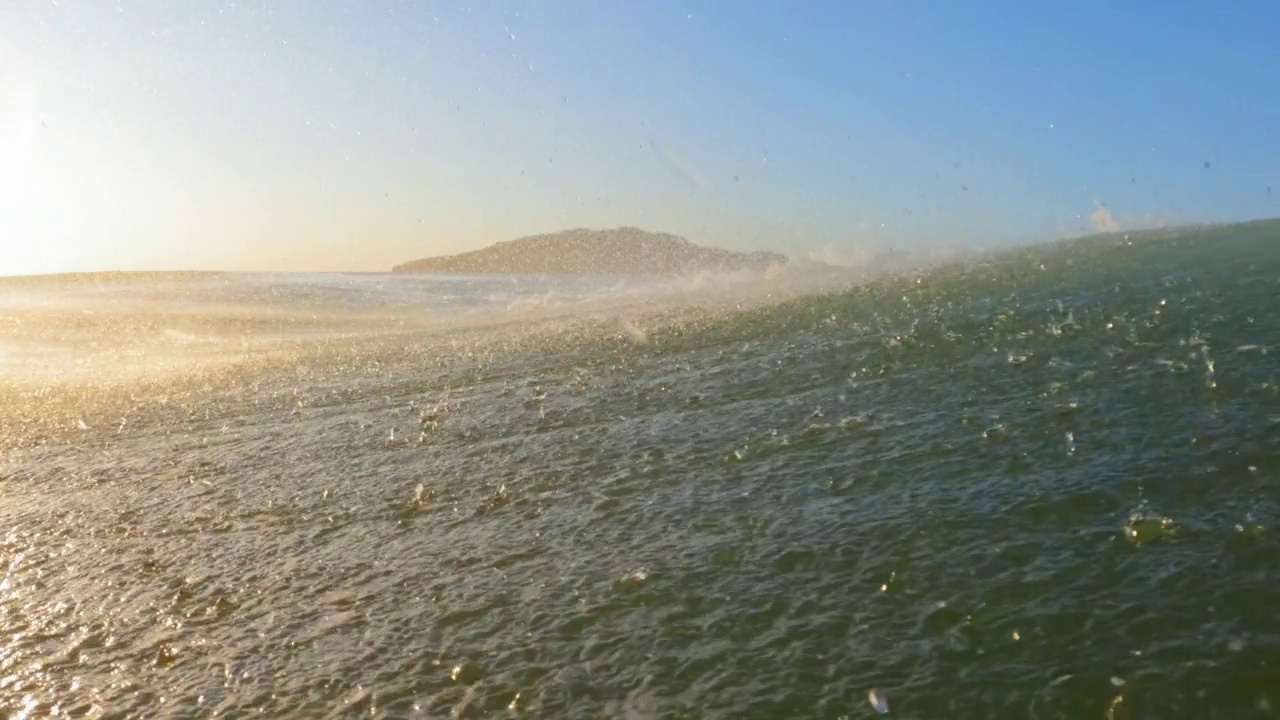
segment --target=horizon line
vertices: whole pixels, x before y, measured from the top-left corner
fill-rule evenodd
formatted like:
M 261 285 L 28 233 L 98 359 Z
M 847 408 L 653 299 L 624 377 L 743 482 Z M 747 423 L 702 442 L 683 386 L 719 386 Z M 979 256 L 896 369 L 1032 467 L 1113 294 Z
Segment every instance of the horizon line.
M 384 270 L 346 270 L 342 269 L 320 270 L 228 269 L 199 269 L 187 268 L 137 269 L 117 268 L 26 273 L 0 273 L 0 281 L 66 279 L 89 276 L 134 275 L 261 275 L 265 274 L 286 275 L 404 275 L 394 271 L 394 267 L 419 260 L 448 257 L 491 248 L 498 244 L 523 239 L 583 230 L 602 231 L 628 229 L 654 234 L 663 234 L 684 238 L 672 232 L 648 230 L 627 225 L 596 228 L 582 226 L 551 232 L 529 234 L 507 240 L 495 241 L 486 246 L 447 255 L 425 256 L 404 261 Z M 1099 230 L 1044 239 L 1030 239 L 1006 245 L 1007 249 L 1033 247 L 1039 245 L 1098 237 L 1167 230 L 1192 229 L 1280 221 L 1280 215 L 1237 220 L 1188 222 L 1175 225 L 1157 225 L 1109 230 Z M 991 251 L 987 246 L 968 248 L 978 252 Z M 925 251 L 939 246 L 916 248 Z M 790 260 L 795 259 L 777 251 L 767 251 L 784 255 Z M 892 245 L 884 247 L 890 251 L 897 250 Z M 700 245 L 702 247 L 713 248 L 718 246 Z

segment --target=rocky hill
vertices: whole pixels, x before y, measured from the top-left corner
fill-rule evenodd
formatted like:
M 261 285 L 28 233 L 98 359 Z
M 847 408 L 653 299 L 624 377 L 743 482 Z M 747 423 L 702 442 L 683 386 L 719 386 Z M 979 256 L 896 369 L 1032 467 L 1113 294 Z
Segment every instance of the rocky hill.
M 464 274 L 522 274 L 618 276 L 680 276 L 706 271 L 761 270 L 788 262 L 787 257 L 774 253 L 742 253 L 696 245 L 679 236 L 624 227 L 613 229 L 574 229 L 551 234 L 531 236 L 498 243 L 479 250 L 453 255 L 419 259 L 396 266 L 392 272 L 411 273 Z

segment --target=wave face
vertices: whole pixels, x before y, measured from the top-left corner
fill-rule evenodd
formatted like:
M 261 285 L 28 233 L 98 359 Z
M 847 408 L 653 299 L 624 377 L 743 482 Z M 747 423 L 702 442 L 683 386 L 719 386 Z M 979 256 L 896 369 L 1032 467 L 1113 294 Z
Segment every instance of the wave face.
M 271 717 L 799 718 L 867 715 L 869 688 L 904 718 L 1274 717 L 1280 704 L 1280 364 L 1280 226 L 1265 223 L 1063 242 L 884 275 L 707 277 L 659 285 L 546 278 L 234 275 L 86 277 L 0 284 L 4 323 L 0 485 L 6 575 L 0 586 L 4 711 L 170 717 L 261 714 Z

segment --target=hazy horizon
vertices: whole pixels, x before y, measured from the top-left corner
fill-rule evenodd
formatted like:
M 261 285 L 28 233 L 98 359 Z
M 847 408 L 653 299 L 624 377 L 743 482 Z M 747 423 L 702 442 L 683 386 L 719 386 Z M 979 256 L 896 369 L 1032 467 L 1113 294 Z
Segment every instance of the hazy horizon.
M 51 3 L 0 7 L 0 275 L 131 270 L 380 272 L 408 260 L 478 249 L 503 240 L 579 227 L 638 227 L 736 251 L 775 250 L 793 257 L 854 254 L 869 248 L 977 248 L 1043 241 L 1102 230 L 1257 219 L 1279 214 L 1271 194 L 1280 141 L 1270 130 L 1280 106 L 1265 17 L 1280 10 L 1142 5 L 1119 10 L 1099 2 L 1058 10 L 1001 3 L 980 8 L 889 4 L 819 9 L 672 1 L 638 8 L 512 4 L 490 9 L 445 2 L 419 8 L 388 3 L 248 7 L 232 3 L 174 4 L 148 0 L 114 5 Z
M 903 250 L 891 244 L 852 246 L 829 246 L 790 254 L 765 247 L 765 251 L 779 253 L 791 260 L 825 263 L 839 267 L 857 268 L 878 255 L 889 252 L 925 260 L 930 257 L 957 257 L 956 253 L 1008 250 L 1053 242 L 1064 242 L 1115 233 L 1139 233 L 1152 231 L 1188 229 L 1218 225 L 1241 225 L 1256 222 L 1280 221 L 1280 217 L 1263 217 L 1223 221 L 1219 223 L 1189 223 L 1149 225 L 1110 229 L 1093 227 L 1086 230 L 1050 238 L 1029 238 L 1022 242 L 1015 242 L 992 247 L 972 245 L 968 246 L 940 244 L 932 245 L 914 245 Z M 26 273 L 0 273 L 0 279 L 36 278 L 77 275 L 144 274 L 241 274 L 392 275 L 394 266 L 435 256 L 422 256 L 399 261 L 392 266 L 371 269 L 329 268 L 296 269 L 263 267 L 241 268 L 201 267 L 107 268 Z M 493 247 L 502 240 L 478 247 L 457 251 L 462 253 Z M 619 228 L 566 228 L 563 230 L 610 230 Z M 722 247 L 708 245 L 691 238 L 684 238 L 702 247 Z M 533 233 L 517 239 L 548 233 Z M 659 235 L 665 231 L 651 231 Z

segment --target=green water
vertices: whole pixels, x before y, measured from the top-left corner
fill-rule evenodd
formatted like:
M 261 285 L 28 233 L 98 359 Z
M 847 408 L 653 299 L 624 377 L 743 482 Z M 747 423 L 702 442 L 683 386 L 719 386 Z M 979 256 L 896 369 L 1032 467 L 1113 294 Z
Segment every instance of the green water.
M 586 317 L 545 326 L 412 333 L 316 343 L 249 364 L 123 385 L 7 390 L 0 510 L 7 573 L 0 590 L 0 699 L 11 716 L 195 717 L 853 718 L 875 716 L 867 691 L 883 688 L 892 718 L 1263 718 L 1280 714 L 1280 222 L 1095 239 L 1017 250 L 967 264 L 869 281 L 838 292 L 729 310 L 670 309 L 618 323 Z

